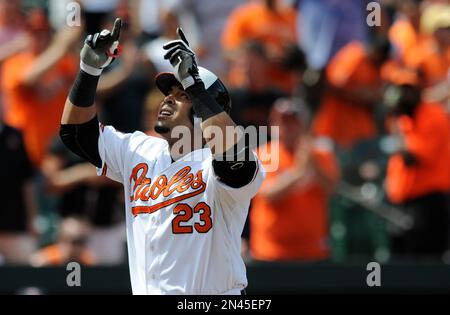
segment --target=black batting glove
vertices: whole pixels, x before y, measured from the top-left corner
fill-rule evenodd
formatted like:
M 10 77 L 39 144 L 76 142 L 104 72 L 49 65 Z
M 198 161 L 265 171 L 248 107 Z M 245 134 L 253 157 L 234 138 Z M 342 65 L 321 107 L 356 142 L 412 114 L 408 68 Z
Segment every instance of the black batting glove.
M 168 52 L 164 55 L 164 59 L 169 60 L 174 69 L 174 74 L 176 78 L 182 85 L 185 90 L 189 87 L 203 81 L 200 78 L 195 52 L 194 54 L 193 50 L 190 47 L 188 42 L 181 28 L 177 28 L 177 33 L 180 39 L 171 41 L 165 44 L 163 47 Z
M 112 32 L 106 29 L 93 35 L 89 35 L 86 39 L 80 54 L 81 60 L 80 66 L 83 71 L 94 76 L 99 76 L 102 72 L 102 70 L 112 63 L 119 54 L 119 41 L 122 23 L 121 19 L 116 18 Z

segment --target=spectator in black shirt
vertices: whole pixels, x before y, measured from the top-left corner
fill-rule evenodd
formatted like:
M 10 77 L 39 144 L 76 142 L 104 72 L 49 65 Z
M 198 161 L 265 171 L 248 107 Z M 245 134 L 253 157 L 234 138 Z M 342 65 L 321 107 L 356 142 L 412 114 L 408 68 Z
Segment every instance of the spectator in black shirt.
M 44 160 L 42 169 L 45 179 L 46 192 L 56 195 L 58 199 L 56 209 L 61 218 L 76 216 L 87 217 L 92 227 L 89 234 L 88 247 L 94 254 L 95 261 L 100 264 L 120 264 L 124 258 L 124 230 L 121 224 L 121 204 L 118 199 L 118 191 L 119 185 L 105 177 L 98 177 L 94 166 L 84 161 L 65 147 L 59 137 L 56 136 Z
M 34 223 L 37 210 L 34 187 L 32 180 L 33 174 L 33 170 L 25 150 L 22 135 L 19 131 L 5 124 L 2 119 L 1 108 L 0 110 L 0 176 L 2 183 L 0 193 L 0 263 L 23 264 L 27 264 L 30 256 L 35 248 L 35 238 L 38 234 L 34 228 Z
M 268 126 L 268 119 L 270 111 L 275 101 L 280 98 L 286 96 L 282 91 L 276 88 L 265 74 L 269 63 L 266 51 L 261 43 L 257 41 L 248 41 L 239 52 L 240 56 L 239 59 L 242 67 L 245 71 L 246 81 L 245 87 L 241 88 L 235 88 L 230 90 L 230 95 L 233 103 L 231 115 L 238 125 L 249 126 Z

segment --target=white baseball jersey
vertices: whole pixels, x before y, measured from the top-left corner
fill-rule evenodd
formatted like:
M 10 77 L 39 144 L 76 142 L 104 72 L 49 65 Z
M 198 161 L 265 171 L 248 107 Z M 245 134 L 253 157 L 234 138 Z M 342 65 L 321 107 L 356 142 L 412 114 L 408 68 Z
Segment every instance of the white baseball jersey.
M 177 161 L 172 162 L 167 141 L 138 132 L 131 134 L 120 133 L 110 126 L 101 127 L 99 142 L 99 151 L 104 165 L 98 172 L 112 179 L 123 183 L 126 203 L 126 221 L 130 274 L 133 294 L 239 294 L 247 285 L 245 266 L 240 254 L 241 235 L 247 215 L 250 200 L 256 193 L 264 178 L 264 171 L 259 161 L 253 180 L 241 189 L 232 188 L 220 182 L 215 175 L 212 165 L 212 155 L 209 148 L 193 151 Z

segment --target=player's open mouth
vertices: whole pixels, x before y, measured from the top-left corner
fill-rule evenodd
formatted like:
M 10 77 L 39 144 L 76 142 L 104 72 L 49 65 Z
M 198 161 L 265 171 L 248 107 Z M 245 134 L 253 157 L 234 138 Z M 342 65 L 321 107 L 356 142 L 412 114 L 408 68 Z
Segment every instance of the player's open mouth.
M 173 110 L 168 106 L 163 106 L 160 111 L 158 117 L 158 118 L 165 117 L 169 117 L 173 115 Z

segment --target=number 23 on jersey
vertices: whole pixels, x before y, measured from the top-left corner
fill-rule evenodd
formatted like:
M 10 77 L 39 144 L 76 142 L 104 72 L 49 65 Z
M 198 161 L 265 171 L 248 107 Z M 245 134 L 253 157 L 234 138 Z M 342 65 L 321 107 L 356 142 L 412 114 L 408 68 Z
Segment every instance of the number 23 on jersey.
M 173 212 L 176 215 L 172 222 L 172 232 L 175 234 L 192 234 L 194 229 L 199 233 L 206 233 L 212 228 L 211 209 L 206 203 L 200 202 L 193 208 L 187 204 L 183 203 L 178 204 L 174 209 Z M 199 222 L 195 222 L 192 224 L 187 223 L 189 222 L 195 213 L 199 213 Z

